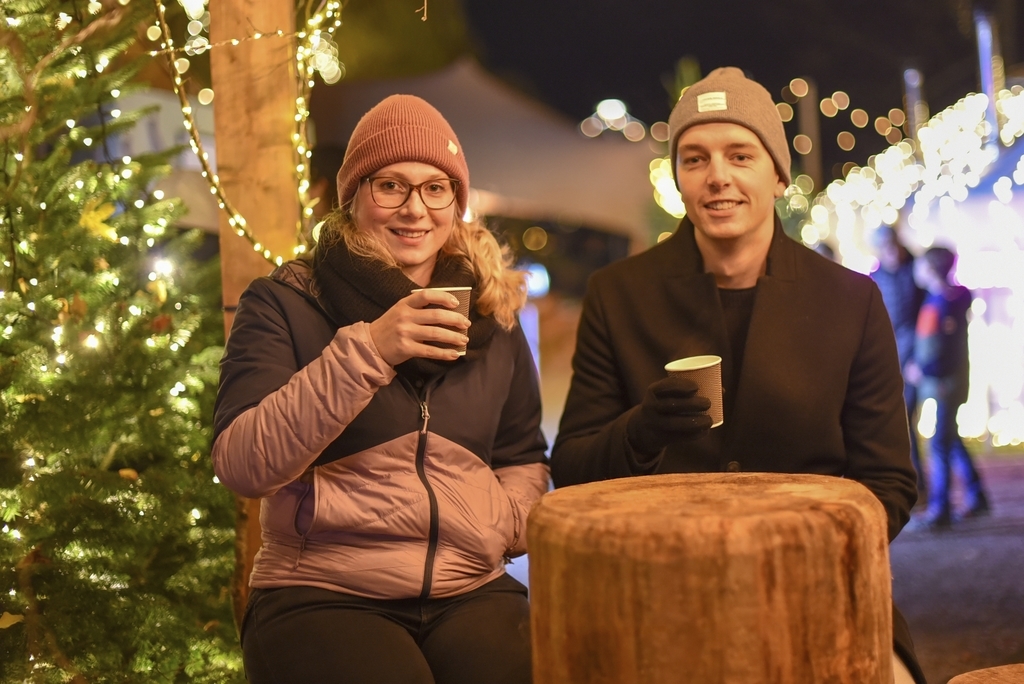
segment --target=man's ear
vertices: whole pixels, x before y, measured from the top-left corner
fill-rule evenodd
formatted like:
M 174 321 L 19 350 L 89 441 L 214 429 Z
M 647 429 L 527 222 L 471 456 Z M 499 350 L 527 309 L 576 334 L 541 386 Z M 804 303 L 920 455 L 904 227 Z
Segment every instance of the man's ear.
M 776 187 L 774 193 L 774 198 L 780 198 L 784 196 L 787 186 L 776 173 L 777 181 Z

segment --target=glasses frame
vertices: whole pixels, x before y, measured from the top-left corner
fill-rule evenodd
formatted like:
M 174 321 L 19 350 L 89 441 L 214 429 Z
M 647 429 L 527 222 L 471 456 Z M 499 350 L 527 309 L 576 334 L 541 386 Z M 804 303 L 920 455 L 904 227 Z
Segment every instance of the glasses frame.
M 368 183 L 372 200 L 378 207 L 386 209 L 398 209 L 405 205 L 409 200 L 413 191 L 416 191 L 422 204 L 428 209 L 433 210 L 441 210 L 446 209 L 454 203 L 458 193 L 459 180 L 452 178 L 438 178 L 430 179 L 419 184 L 412 184 L 401 178 L 389 176 L 368 176 L 363 178 L 363 181 Z M 392 180 L 407 186 L 407 190 L 404 198 L 401 203 L 394 206 L 386 206 L 380 203 L 376 197 L 373 190 L 373 181 L 381 179 Z M 451 200 L 443 206 L 439 207 L 433 207 L 429 205 L 423 196 L 421 190 L 423 185 L 439 181 L 446 180 L 452 183 L 453 194 Z

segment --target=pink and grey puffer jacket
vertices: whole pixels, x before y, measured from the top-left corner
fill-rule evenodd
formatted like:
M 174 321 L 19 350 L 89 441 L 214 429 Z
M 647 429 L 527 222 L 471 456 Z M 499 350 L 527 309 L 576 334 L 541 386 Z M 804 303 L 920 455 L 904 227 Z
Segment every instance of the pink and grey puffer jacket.
M 262 544 L 250 580 L 251 587 L 314 586 L 372 598 L 450 597 L 476 588 L 504 573 L 504 558 L 525 553 L 525 525 L 530 508 L 548 488 L 549 477 L 536 370 L 521 328 L 497 331 L 475 357 L 458 361 L 437 380 L 418 384 L 398 375 L 378 354 L 365 322 L 337 328 L 310 294 L 310 272 L 305 262 L 289 262 L 269 277 L 256 279 L 242 295 L 224 355 L 215 414 L 214 469 L 221 482 L 242 496 L 261 499 Z

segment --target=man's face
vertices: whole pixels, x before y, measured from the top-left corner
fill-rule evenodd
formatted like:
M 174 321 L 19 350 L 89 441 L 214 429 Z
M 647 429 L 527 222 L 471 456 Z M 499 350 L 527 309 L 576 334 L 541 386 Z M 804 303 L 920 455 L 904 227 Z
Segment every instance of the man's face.
M 698 231 L 707 239 L 714 241 L 730 241 L 773 229 L 775 199 L 782 196 L 786 187 L 779 177 L 772 158 L 756 134 L 742 126 L 730 123 L 708 123 L 696 125 L 684 131 L 678 140 L 676 170 L 679 187 L 687 213 Z

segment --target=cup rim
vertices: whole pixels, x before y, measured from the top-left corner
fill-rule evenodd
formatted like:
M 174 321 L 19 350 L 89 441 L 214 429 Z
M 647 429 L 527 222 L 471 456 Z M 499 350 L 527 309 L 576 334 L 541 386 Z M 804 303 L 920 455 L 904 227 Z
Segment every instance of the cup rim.
M 722 357 L 715 355 L 700 355 L 698 356 L 686 357 L 674 360 L 666 364 L 664 368 L 668 372 L 688 371 L 704 369 L 712 367 L 721 363 Z
M 417 292 L 426 290 L 449 291 L 464 291 L 473 290 L 472 286 L 452 286 L 450 287 L 438 287 L 416 288 L 411 290 L 411 292 Z

